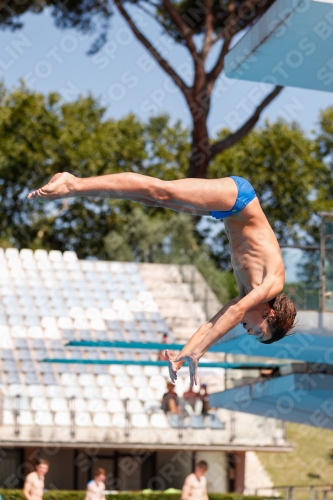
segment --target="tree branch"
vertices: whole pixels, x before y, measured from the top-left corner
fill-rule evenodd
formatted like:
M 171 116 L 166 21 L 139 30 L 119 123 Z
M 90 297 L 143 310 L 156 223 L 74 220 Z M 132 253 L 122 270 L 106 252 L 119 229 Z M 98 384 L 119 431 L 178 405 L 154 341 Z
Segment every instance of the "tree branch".
M 169 0 L 162 0 L 163 5 L 170 16 L 175 25 L 180 32 L 184 39 L 187 47 L 194 58 L 198 55 L 191 31 L 181 17 L 178 12 Z
M 201 53 L 201 57 L 204 62 L 207 57 L 213 43 L 214 21 L 212 0 L 204 0 L 204 5 L 206 10 L 205 21 L 205 34 L 203 46 Z
M 268 95 L 256 109 L 254 113 L 240 129 L 221 140 L 211 146 L 211 151 L 210 160 L 219 153 L 227 149 L 232 146 L 248 134 L 258 121 L 260 117 L 261 113 L 274 99 L 282 90 L 284 88 L 281 86 L 276 86 L 274 90 Z
M 207 75 L 207 83 L 211 88 L 224 68 L 224 61 L 225 57 L 229 50 L 229 47 L 231 42 L 231 38 L 225 38 L 223 45 L 220 52 L 219 56 L 215 65 L 212 69 Z
M 190 94 L 190 89 L 182 79 L 163 57 L 159 53 L 137 27 L 132 20 L 130 16 L 124 8 L 120 0 L 114 0 L 116 6 L 121 14 L 127 22 L 131 29 L 133 33 L 136 37 L 147 49 L 166 73 L 171 77 L 174 82 L 180 89 L 183 93 L 188 103 L 191 97 Z

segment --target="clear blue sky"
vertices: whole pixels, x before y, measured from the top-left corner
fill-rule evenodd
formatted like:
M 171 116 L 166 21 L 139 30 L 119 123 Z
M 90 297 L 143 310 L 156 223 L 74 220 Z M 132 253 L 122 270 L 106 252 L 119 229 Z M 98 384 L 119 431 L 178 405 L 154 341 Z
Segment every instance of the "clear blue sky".
M 191 121 L 184 99 L 170 79 L 154 62 L 143 46 L 134 39 L 124 21 L 117 14 L 112 18 L 108 44 L 95 56 L 88 56 L 87 52 L 94 41 L 94 36 L 85 37 L 80 33 L 73 30 L 60 30 L 56 28 L 49 12 L 41 14 L 28 14 L 23 17 L 24 28 L 15 32 L 1 31 L 0 58 L 0 78 L 9 89 L 18 84 L 20 79 L 24 79 L 29 87 L 44 93 L 57 90 L 66 100 L 74 99 L 80 94 L 85 95 L 89 92 L 100 98 L 108 110 L 108 115 L 116 119 L 133 112 L 144 120 L 151 114 L 166 112 L 174 119 L 180 119 L 185 125 L 190 125 Z M 256 102 L 265 96 L 258 84 L 227 79 L 221 75 L 216 85 L 209 120 L 210 135 L 215 135 L 216 131 L 225 126 L 232 130 L 239 127 L 256 106 Z M 275 120 L 279 117 L 299 121 L 308 133 L 316 126 L 319 111 L 333 104 L 333 93 L 288 88 L 263 113 L 262 120 L 266 119 Z M 185 80 L 190 84 L 192 71 L 191 62 L 185 49 L 169 42 L 152 19 L 141 15 L 137 20 L 165 58 L 180 72 Z M 298 253 L 290 252 L 288 259 L 287 273 L 289 281 L 294 279 L 295 264 L 299 258 Z M 207 64 L 213 65 L 215 53 Z
M 94 40 L 93 36 L 86 38 L 74 30 L 60 30 L 55 27 L 50 13 L 40 14 L 28 14 L 23 17 L 24 28 L 15 32 L 1 31 L 0 64 L 0 77 L 9 89 L 17 84 L 20 78 L 24 78 L 28 86 L 42 92 L 59 91 L 65 99 L 73 99 L 77 95 L 91 93 L 102 98 L 110 116 L 118 118 L 132 112 L 146 120 L 150 113 L 166 112 L 176 119 L 180 119 L 186 124 L 190 124 L 190 117 L 183 97 L 167 76 L 153 61 L 143 46 L 134 39 L 124 21 L 116 14 L 112 19 L 108 43 L 97 56 L 88 56 L 87 52 Z M 258 84 L 227 79 L 222 76 L 217 83 L 209 118 L 209 128 L 212 135 L 223 126 L 228 126 L 231 130 L 237 128 L 254 109 L 256 101 L 265 96 Z M 288 88 L 264 111 L 262 119 L 268 118 L 274 120 L 280 116 L 290 120 L 297 119 L 307 132 L 316 126 L 319 110 L 333 104 L 333 93 Z M 185 80 L 190 81 L 192 66 L 185 49 L 171 43 L 167 37 L 161 35 L 161 31 L 151 18 L 143 17 L 138 21 L 143 24 L 143 29 L 155 43 L 172 65 L 182 73 Z M 214 53 L 209 63 L 214 63 Z

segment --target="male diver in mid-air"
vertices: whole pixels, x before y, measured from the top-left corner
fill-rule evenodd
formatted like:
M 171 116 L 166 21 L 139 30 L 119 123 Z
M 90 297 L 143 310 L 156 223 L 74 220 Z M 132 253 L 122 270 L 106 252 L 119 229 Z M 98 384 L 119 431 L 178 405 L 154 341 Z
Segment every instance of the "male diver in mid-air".
M 193 215 L 210 216 L 224 220 L 230 244 L 232 264 L 238 287 L 238 295 L 227 303 L 212 319 L 201 326 L 194 334 L 177 357 L 173 358 L 168 352 L 170 377 L 173 382 L 177 379 L 177 371 L 188 360 L 190 370 L 191 386 L 197 383 L 197 369 L 198 361 L 208 349 L 239 323 L 261 343 L 270 344 L 281 339 L 293 328 L 296 315 L 296 308 L 286 295 L 281 293 L 285 280 L 284 267 L 279 246 L 274 233 L 261 207 L 255 192 L 250 183 L 243 178 L 235 176 L 213 180 L 205 179 L 184 179 L 172 181 L 166 181 L 134 173 L 121 173 L 89 178 L 78 178 L 66 172 L 56 174 L 45 186 L 29 194 L 28 198 L 48 200 L 84 196 L 103 197 L 136 201 L 149 206 L 163 207 Z

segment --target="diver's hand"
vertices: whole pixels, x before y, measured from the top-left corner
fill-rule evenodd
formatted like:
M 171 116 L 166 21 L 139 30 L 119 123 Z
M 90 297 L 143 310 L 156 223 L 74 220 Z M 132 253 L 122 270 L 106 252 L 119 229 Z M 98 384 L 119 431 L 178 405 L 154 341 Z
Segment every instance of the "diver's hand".
M 168 361 L 169 375 L 172 383 L 175 383 L 177 379 L 177 372 L 179 369 L 180 368 L 179 363 L 176 362 L 174 357 L 170 355 L 170 353 L 167 349 L 165 352 L 165 355 Z
M 175 359 L 174 361 L 177 362 L 183 361 L 183 362 L 187 361 L 189 366 L 190 376 L 190 386 L 192 389 L 193 385 L 198 385 L 197 372 L 198 367 L 199 359 L 195 357 L 191 352 L 189 355 L 186 355 Z

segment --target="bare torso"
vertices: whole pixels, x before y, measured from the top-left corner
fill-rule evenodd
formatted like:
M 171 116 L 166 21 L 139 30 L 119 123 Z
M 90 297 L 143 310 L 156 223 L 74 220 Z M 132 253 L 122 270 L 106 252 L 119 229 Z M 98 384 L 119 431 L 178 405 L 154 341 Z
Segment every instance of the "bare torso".
M 284 266 L 279 245 L 274 233 L 264 213 L 261 208 L 258 198 L 255 198 L 238 214 L 225 219 L 225 228 L 227 232 L 230 244 L 231 259 L 239 291 L 240 298 L 246 295 L 252 290 L 263 283 L 265 279 L 274 277 L 274 291 L 272 291 L 272 298 L 283 289 L 285 278 Z

